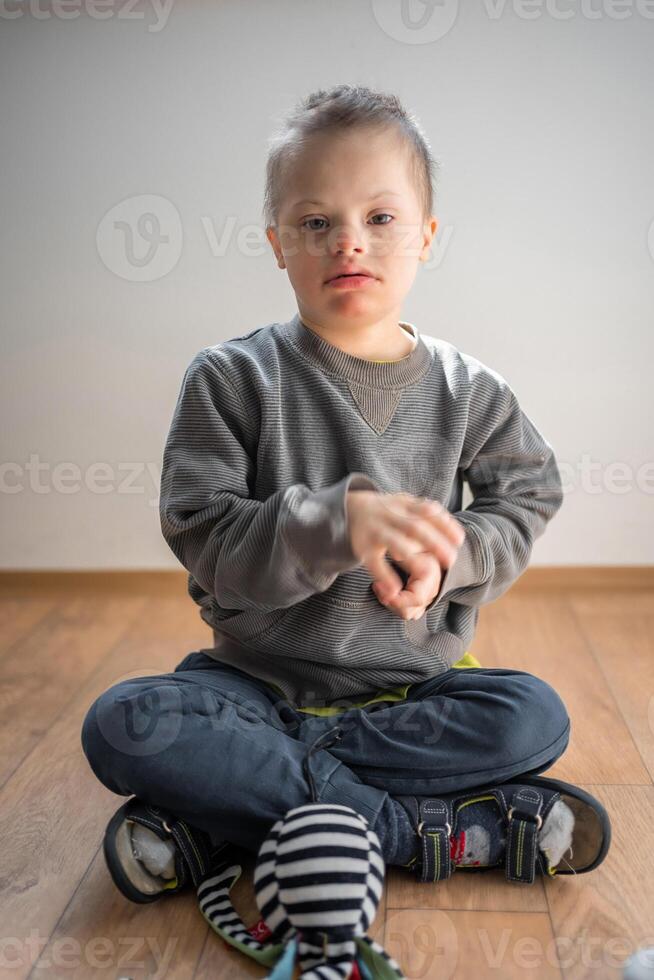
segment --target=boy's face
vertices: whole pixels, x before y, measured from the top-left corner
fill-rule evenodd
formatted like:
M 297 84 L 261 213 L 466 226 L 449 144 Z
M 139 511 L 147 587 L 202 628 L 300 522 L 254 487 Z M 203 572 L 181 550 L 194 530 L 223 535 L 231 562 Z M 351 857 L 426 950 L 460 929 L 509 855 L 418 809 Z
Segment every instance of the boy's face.
M 347 331 L 357 327 L 378 326 L 390 336 L 396 330 L 403 300 L 414 282 L 419 261 L 425 261 L 438 223 L 433 216 L 425 222 L 411 175 L 407 155 L 392 132 L 369 129 L 334 135 L 315 135 L 288 172 L 285 196 L 279 209 L 278 226 L 266 229 L 280 268 L 286 268 L 298 302 L 299 314 L 309 324 Z M 327 281 L 347 266 L 366 270 L 371 275 L 363 279 L 341 279 L 340 287 Z

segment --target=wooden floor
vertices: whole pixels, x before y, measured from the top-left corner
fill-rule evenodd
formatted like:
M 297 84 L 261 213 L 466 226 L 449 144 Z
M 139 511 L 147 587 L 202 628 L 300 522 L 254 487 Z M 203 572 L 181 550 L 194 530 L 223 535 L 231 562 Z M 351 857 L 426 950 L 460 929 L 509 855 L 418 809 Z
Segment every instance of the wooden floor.
M 265 970 L 226 945 L 203 921 L 192 890 L 145 907 L 130 903 L 117 891 L 105 868 L 101 845 L 105 824 L 125 798 L 113 795 L 94 778 L 80 747 L 80 727 L 90 703 L 106 688 L 127 677 L 171 671 L 188 651 L 211 644 L 209 632 L 186 593 L 184 576 L 172 575 L 167 579 L 142 577 L 126 587 L 88 576 L 53 585 L 28 577 L 18 586 L 0 580 L 1 675 L 0 830 L 0 978 L 173 978 L 177 980 L 265 976 Z M 500 869 L 483 874 L 461 873 L 438 885 L 419 885 L 402 869 L 388 868 L 385 892 L 371 932 L 399 962 L 408 978 L 607 978 L 620 976 L 622 960 L 638 946 L 654 944 L 654 590 L 520 587 L 520 582 L 503 598 L 482 608 L 477 636 L 470 649 L 484 666 L 506 666 L 535 673 L 557 688 L 573 720 L 569 750 L 547 774 L 581 785 L 601 800 L 613 821 L 613 843 L 605 863 L 589 874 L 521 885 L 506 882 Z M 251 864 L 235 888 L 238 909 L 248 925 L 259 919 L 251 888 Z

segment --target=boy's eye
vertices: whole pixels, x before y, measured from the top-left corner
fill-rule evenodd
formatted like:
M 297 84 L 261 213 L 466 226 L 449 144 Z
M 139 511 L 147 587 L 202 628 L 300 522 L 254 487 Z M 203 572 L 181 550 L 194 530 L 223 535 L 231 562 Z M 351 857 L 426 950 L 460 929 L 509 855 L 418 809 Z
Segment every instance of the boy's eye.
M 318 218 L 314 217 L 315 218 L 308 218 L 301 222 L 301 227 L 305 227 L 308 226 L 309 222 L 315 222 L 326 221 L 322 218 Z M 316 231 L 323 230 L 312 226 L 309 230 Z
M 326 219 L 318 217 L 311 217 L 303 220 L 301 223 L 301 227 L 308 227 L 310 222 L 325 222 Z M 374 218 L 387 217 L 391 220 L 388 222 L 385 221 L 378 224 L 387 225 L 395 219 L 392 215 L 385 213 L 380 213 L 372 216 Z M 312 231 L 319 231 L 324 229 L 318 228 L 314 226 L 308 229 Z

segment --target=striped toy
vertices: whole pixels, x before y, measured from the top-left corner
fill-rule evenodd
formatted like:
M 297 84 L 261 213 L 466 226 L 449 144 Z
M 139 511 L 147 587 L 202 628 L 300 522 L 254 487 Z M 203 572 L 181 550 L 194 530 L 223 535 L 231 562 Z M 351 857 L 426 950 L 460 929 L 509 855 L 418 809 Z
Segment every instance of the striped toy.
M 267 980 L 293 980 L 297 964 L 302 980 L 344 980 L 358 973 L 364 980 L 396 980 L 404 977 L 397 963 L 366 933 L 375 916 L 383 888 L 385 867 L 377 835 L 369 826 L 366 818 L 348 806 L 312 802 L 292 809 L 274 824 L 259 849 L 254 872 L 254 886 L 257 904 L 270 934 L 264 942 L 254 936 L 235 911 L 229 893 L 243 871 L 241 865 L 224 860 L 200 884 L 197 891 L 202 914 L 210 925 L 226 942 L 270 968 Z

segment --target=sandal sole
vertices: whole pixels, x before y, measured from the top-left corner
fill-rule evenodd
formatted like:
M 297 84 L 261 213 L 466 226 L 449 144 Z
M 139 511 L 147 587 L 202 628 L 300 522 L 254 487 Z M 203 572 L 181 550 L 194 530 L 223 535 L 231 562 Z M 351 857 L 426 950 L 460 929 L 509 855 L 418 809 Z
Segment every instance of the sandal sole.
M 604 860 L 609 849 L 611 841 L 611 825 L 608 813 L 601 803 L 594 797 L 579 787 L 560 780 L 549 777 L 533 776 L 522 776 L 512 780 L 505 780 L 505 784 L 525 784 L 555 790 L 561 794 L 561 798 L 568 804 L 575 814 L 575 828 L 579 819 L 588 821 L 589 815 L 586 807 L 590 808 L 598 822 L 602 837 L 599 849 L 591 861 L 579 868 L 568 868 L 556 866 L 556 876 L 562 875 L 583 874 L 593 870 Z M 576 847 L 583 853 L 583 839 L 573 845 L 573 853 Z

